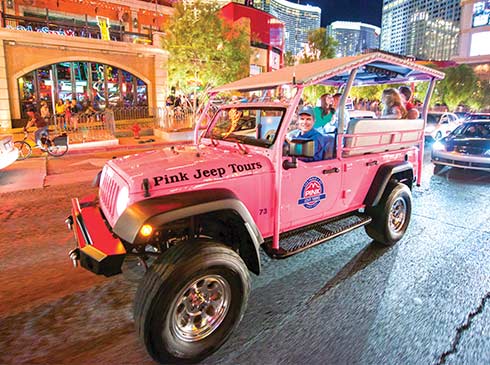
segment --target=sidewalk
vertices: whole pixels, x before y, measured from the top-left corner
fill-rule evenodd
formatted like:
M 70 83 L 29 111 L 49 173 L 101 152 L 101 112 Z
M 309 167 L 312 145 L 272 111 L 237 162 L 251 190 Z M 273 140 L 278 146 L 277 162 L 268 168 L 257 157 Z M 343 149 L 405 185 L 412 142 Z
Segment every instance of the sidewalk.
M 53 175 L 48 175 L 47 170 L 48 158 L 53 159 L 52 157 L 47 157 L 46 154 L 40 155 L 34 155 L 23 161 L 16 161 L 15 163 L 0 171 L 0 194 L 33 189 L 38 189 L 49 186 L 87 181 L 92 180 L 96 173 L 100 170 L 102 166 L 94 166 L 94 170 L 84 170 L 83 173 L 77 172 L 69 172 Z M 73 144 L 69 144 L 69 150 L 65 156 L 86 154 L 109 151 L 128 151 L 140 149 L 145 150 L 152 149 L 156 149 L 179 144 L 188 144 L 193 142 L 189 140 L 185 141 L 172 141 L 166 140 L 157 136 L 143 136 L 137 140 L 133 137 L 122 137 L 109 140 Z M 16 139 L 23 139 L 23 134 L 22 136 Z

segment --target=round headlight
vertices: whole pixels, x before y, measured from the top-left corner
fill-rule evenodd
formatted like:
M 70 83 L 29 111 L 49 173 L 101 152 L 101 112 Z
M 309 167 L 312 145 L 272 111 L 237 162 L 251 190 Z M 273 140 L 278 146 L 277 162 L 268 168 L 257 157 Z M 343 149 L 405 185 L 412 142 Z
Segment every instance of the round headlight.
M 118 216 L 122 214 L 126 208 L 129 202 L 129 190 L 125 185 L 119 192 L 117 197 L 116 204 L 116 212 Z
M 441 151 L 445 150 L 445 146 L 442 142 L 438 141 L 437 141 L 432 145 L 432 149 L 437 151 Z

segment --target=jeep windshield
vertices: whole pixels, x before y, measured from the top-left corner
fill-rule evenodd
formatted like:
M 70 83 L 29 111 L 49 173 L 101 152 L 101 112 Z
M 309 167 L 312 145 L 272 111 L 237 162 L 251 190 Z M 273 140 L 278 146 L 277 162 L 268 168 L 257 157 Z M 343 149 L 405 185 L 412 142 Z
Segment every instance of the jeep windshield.
M 270 147 L 274 142 L 277 131 L 282 121 L 286 111 L 286 106 L 282 107 L 239 105 L 225 106 L 217 112 L 213 120 L 204 137 L 213 140 L 219 140 L 239 143 L 263 147 Z

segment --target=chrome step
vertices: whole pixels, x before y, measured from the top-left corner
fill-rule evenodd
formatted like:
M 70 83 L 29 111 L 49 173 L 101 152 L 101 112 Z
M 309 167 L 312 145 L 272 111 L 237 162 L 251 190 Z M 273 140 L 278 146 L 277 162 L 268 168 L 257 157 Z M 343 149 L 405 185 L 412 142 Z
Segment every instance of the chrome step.
M 339 236 L 354 229 L 358 228 L 371 222 L 372 218 L 360 212 L 355 212 L 333 218 L 304 227 L 299 228 L 288 232 L 281 233 L 278 250 L 272 249 L 272 239 L 266 240 L 263 245 L 264 249 L 269 256 L 273 258 L 284 258 L 295 254 Z

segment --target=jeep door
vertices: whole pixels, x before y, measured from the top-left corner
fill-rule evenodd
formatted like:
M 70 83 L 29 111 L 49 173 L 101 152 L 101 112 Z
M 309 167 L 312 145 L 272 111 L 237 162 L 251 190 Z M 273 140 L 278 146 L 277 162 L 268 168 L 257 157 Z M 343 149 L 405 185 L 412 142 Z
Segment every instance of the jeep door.
M 335 159 L 309 162 L 298 161 L 298 167 L 286 170 L 282 168 L 282 183 L 280 209 L 281 209 L 281 231 L 289 230 L 322 220 L 339 212 L 342 208 L 341 199 L 339 199 L 342 177 L 339 160 Z M 285 157 L 285 159 L 290 159 L 290 157 Z

